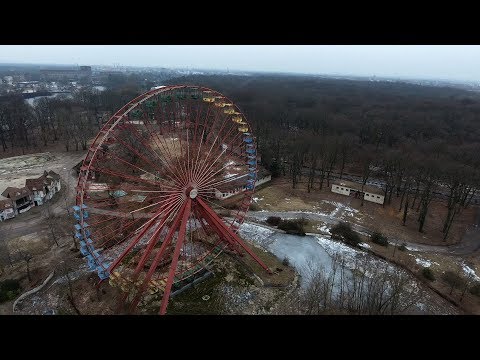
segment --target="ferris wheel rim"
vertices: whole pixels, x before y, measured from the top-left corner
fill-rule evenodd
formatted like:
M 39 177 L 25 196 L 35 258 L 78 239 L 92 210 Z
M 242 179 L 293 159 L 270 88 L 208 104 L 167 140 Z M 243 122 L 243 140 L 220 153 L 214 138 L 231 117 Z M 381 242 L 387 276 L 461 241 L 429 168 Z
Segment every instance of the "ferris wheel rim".
M 81 209 L 89 204 L 85 200 L 87 180 L 91 170 L 95 171 L 94 165 L 98 158 L 97 152 L 106 144 L 109 137 L 118 127 L 128 114 L 140 106 L 148 100 L 163 93 L 167 93 L 185 89 L 195 90 L 201 92 L 209 92 L 226 100 L 242 118 L 250 130 L 250 125 L 243 112 L 238 106 L 226 96 L 219 92 L 206 87 L 193 85 L 172 85 L 161 88 L 151 90 L 144 93 L 131 100 L 111 116 L 108 121 L 104 124 L 92 143 L 82 164 L 83 177 L 79 177 L 77 184 L 77 204 Z M 234 216 L 229 226 L 234 232 L 238 231 L 238 227 L 234 227 L 235 220 L 241 225 L 251 204 L 252 198 L 256 183 L 256 175 L 255 179 L 250 190 L 244 192 L 243 199 L 248 198 L 248 204 L 244 210 L 239 209 Z M 218 245 L 223 246 L 217 256 L 227 247 L 227 244 L 222 244 L 219 240 L 215 247 L 210 248 L 198 261 L 191 266 L 192 268 L 200 263 L 211 254 L 212 254 Z M 190 189 L 186 195 L 192 199 L 196 199 L 200 194 L 202 189 Z M 80 215 L 80 223 L 82 228 L 82 232 L 85 238 L 83 213 L 81 210 Z M 156 214 L 150 214 L 149 220 L 144 225 L 157 219 Z M 256 155 L 255 156 L 254 166 L 256 174 L 258 170 Z M 255 138 L 249 133 L 247 134 L 252 137 L 252 144 L 256 149 Z M 119 264 L 117 262 L 115 266 L 109 266 L 107 270 L 110 272 Z M 174 213 L 176 217 L 180 215 L 178 208 L 178 203 L 176 203 L 177 209 Z M 178 280 L 179 281 L 185 280 L 188 276 Z M 183 273 L 187 272 L 186 269 Z

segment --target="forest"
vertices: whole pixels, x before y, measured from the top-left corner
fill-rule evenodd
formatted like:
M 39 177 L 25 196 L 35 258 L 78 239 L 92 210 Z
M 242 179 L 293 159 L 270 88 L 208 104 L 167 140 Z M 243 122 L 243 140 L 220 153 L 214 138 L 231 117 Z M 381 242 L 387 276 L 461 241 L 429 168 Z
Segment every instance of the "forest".
M 443 193 L 448 211 L 443 223 L 443 232 L 445 240 L 453 222 L 460 212 L 474 202 L 480 185 L 480 94 L 471 91 L 442 87 L 430 87 L 397 82 L 360 81 L 332 79 L 309 76 L 267 75 L 258 74 L 253 76 L 215 75 L 197 75 L 166 80 L 164 84 L 195 84 L 215 89 L 230 98 L 243 111 L 255 134 L 262 164 L 276 176 L 286 176 L 294 189 L 301 183 L 310 191 L 328 186 L 334 175 L 341 178 L 347 170 L 360 176 L 364 187 L 371 178 L 381 179 L 387 205 L 394 196 L 401 198 L 399 211 L 404 211 L 404 223 L 409 208 L 418 208 L 418 230 L 422 232 L 430 203 L 437 196 Z M 109 84 L 104 92 L 84 89 L 75 93 L 73 98 L 62 97 L 38 99 L 33 107 L 28 104 L 18 95 L 5 96 L 0 99 L 0 157 L 39 151 L 53 144 L 61 144 L 65 151 L 87 149 L 88 143 L 112 113 L 136 96 L 149 89 L 149 85 L 135 77 L 124 76 Z

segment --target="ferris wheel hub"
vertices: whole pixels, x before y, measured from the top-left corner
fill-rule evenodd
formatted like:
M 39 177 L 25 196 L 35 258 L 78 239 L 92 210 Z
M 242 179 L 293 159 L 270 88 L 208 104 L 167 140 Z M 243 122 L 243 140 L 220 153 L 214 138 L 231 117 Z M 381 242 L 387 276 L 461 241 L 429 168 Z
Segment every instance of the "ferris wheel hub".
M 186 195 L 190 197 L 191 199 L 195 199 L 197 197 L 198 193 L 198 189 L 191 186 L 186 189 Z

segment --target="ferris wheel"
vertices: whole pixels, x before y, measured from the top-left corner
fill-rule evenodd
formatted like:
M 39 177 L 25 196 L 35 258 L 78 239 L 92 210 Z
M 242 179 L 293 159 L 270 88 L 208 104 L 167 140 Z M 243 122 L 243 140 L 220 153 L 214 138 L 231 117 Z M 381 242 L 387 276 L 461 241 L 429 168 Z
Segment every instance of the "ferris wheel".
M 76 236 L 80 242 L 80 250 L 85 257 L 91 270 L 95 270 L 102 281 L 107 280 L 122 291 L 122 301 L 129 311 L 134 311 L 139 305 L 152 298 L 161 299 L 159 313 L 165 315 L 170 294 L 203 274 L 206 268 L 222 251 L 227 250 L 240 254 L 247 253 L 269 273 L 269 269 L 246 245 L 236 234 L 250 206 L 257 178 L 257 155 L 255 139 L 243 113 L 225 96 L 206 87 L 180 85 L 155 88 L 137 97 L 118 110 L 105 124 L 91 145 L 80 170 L 74 211 Z M 223 217 L 218 205 L 233 195 L 237 202 L 237 209 Z

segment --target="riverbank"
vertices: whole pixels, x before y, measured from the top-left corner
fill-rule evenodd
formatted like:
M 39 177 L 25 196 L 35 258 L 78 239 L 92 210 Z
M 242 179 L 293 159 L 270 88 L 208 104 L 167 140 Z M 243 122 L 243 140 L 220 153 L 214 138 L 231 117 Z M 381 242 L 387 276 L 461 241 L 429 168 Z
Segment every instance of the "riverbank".
M 460 313 L 479 314 L 480 302 L 478 297 L 460 289 L 454 289 L 441 279 L 446 272 L 455 273 L 463 273 L 465 277 L 470 276 L 472 286 L 477 277 L 474 264 L 468 265 L 463 258 L 446 253 L 435 252 L 428 249 L 408 246 L 402 249 L 401 243 L 392 243 L 387 247 L 381 246 L 370 241 L 370 230 L 363 228 L 354 228 L 361 237 L 363 242 L 363 250 L 375 257 L 396 265 L 407 272 L 425 287 L 456 307 Z M 314 219 L 318 220 L 318 216 L 323 216 L 310 212 L 249 212 L 249 221 L 263 228 L 283 235 L 283 231 L 262 223 L 269 216 L 278 216 L 286 218 L 294 218 L 303 217 L 310 220 Z M 330 239 L 329 229 L 337 222 L 330 218 L 326 218 L 327 221 L 320 226 L 321 232 L 311 232 L 306 235 Z M 427 280 L 423 274 L 423 269 L 429 266 L 435 277 L 434 281 Z M 333 240 L 329 240 L 333 243 L 341 244 Z M 346 247 L 348 245 L 340 244 Z

